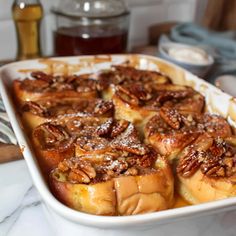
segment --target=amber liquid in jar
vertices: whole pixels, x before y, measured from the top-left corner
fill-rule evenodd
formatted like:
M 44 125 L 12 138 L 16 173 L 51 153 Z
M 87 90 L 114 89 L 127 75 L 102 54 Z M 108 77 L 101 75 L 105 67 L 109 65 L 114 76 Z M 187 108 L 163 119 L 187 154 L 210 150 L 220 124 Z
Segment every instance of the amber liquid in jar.
M 54 35 L 55 39 L 55 52 L 58 56 L 81 55 L 101 54 L 124 53 L 126 50 L 127 40 L 127 36 L 128 32 L 124 30 L 116 29 L 118 28 L 95 27 L 87 26 L 89 27 L 83 26 L 79 27 L 62 27 L 57 30 Z
M 17 58 L 20 59 L 36 58 L 41 56 L 39 33 L 40 22 L 42 18 L 43 14 L 43 10 L 41 4 L 32 4 L 28 5 L 24 3 L 19 3 L 21 4 L 14 4 L 12 8 L 13 20 L 14 18 L 17 33 L 18 45 L 18 51 Z

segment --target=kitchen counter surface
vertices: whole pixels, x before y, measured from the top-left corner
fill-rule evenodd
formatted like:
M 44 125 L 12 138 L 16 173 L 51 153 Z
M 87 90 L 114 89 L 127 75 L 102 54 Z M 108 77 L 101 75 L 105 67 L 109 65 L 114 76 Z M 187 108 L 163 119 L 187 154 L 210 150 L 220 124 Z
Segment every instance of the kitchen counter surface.
M 0 236 L 50 236 L 59 235 L 57 232 L 64 232 L 60 235 L 66 235 L 73 236 L 73 233 L 68 230 L 58 231 L 58 227 L 67 228 L 62 225 L 53 225 L 47 220 L 47 216 L 39 195 L 33 185 L 26 165 L 24 160 L 22 160 L 0 165 Z M 235 222 L 236 216 L 236 211 L 232 211 L 228 212 L 213 215 L 176 222 L 171 224 L 161 225 L 155 235 L 160 236 L 210 236 L 236 236 L 236 226 Z M 84 232 L 84 236 L 89 236 L 92 234 Z M 108 236 L 112 236 L 111 231 L 105 235 Z M 147 232 L 144 236 L 148 236 Z

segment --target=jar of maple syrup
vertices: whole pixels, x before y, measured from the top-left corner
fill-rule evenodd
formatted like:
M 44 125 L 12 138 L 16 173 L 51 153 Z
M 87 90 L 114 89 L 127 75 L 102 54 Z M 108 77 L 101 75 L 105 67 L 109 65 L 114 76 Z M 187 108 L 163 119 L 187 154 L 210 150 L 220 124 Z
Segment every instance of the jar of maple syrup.
M 121 0 L 62 0 L 57 8 L 51 9 L 56 16 L 56 21 L 57 27 L 54 33 L 54 42 L 55 54 L 59 56 L 79 55 L 100 54 L 125 53 L 127 47 L 129 20 L 129 13 L 123 1 Z

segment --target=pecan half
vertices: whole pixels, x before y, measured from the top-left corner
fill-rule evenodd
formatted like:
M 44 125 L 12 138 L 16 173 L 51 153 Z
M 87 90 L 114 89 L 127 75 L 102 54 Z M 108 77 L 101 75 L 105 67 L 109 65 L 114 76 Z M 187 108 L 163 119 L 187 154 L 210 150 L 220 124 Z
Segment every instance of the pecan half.
M 181 121 L 181 117 L 177 110 L 165 107 L 162 107 L 160 110 L 160 115 L 163 120 L 170 126 L 174 129 L 179 129 L 180 127 Z
M 126 130 L 129 124 L 130 123 L 126 120 L 119 120 L 117 121 L 116 121 L 114 125 L 112 127 L 111 135 L 109 135 L 113 138 L 119 135 L 125 130 Z
M 76 84 L 74 84 L 76 91 L 80 93 L 81 92 L 89 92 L 96 91 L 97 85 L 97 81 L 93 79 L 78 79 L 77 81 L 76 79 Z
M 108 88 L 111 84 L 113 85 L 117 85 L 121 83 L 122 83 L 125 78 L 125 75 L 121 76 L 123 75 L 116 72 L 118 71 L 112 70 L 108 70 L 110 71 L 103 71 L 103 72 L 98 74 L 98 80 L 97 89 L 100 91 L 102 91 Z
M 47 130 L 46 131 L 50 133 L 52 138 L 50 138 L 46 141 L 50 142 L 54 142 L 60 140 L 58 141 L 63 140 L 69 138 L 69 134 L 60 126 L 51 124 L 49 123 L 45 123 L 43 127 L 42 125 L 42 127 Z
M 55 149 L 59 151 L 62 151 L 70 147 L 74 142 L 74 138 L 69 135 L 63 127 L 59 125 L 54 125 L 49 123 L 45 123 L 41 125 L 34 129 L 33 134 L 33 135 L 37 141 L 38 139 L 39 144 L 43 150 L 48 149 Z
M 114 139 L 111 143 L 111 147 L 116 148 L 116 149 L 125 151 L 139 155 L 143 155 L 147 153 L 147 147 L 143 144 L 141 142 L 138 136 L 138 134 L 136 130 L 132 124 L 129 124 L 126 130 Z
M 87 133 L 89 134 L 83 134 L 83 135 L 78 137 L 76 141 L 76 143 L 82 150 L 87 151 L 89 152 L 94 151 L 102 150 L 108 148 L 108 144 L 109 144 L 108 140 L 102 137 L 101 137 L 91 134 Z
M 184 177 L 189 177 L 191 176 L 197 171 L 201 164 L 201 161 L 204 157 L 205 159 L 206 154 L 205 152 L 191 149 L 189 150 L 188 150 L 184 157 L 182 157 L 177 167 L 177 173 L 179 173 Z
M 209 134 L 213 137 L 226 137 L 231 135 L 232 133 L 231 128 L 227 121 L 222 117 L 218 115 L 204 114 L 204 115 L 199 117 L 198 120 L 198 127 L 203 130 Z
M 136 97 L 142 101 L 147 101 L 151 99 L 152 97 L 152 90 L 151 88 L 147 89 L 146 89 L 144 85 L 139 83 L 135 83 L 131 85 L 129 89 L 131 93 L 135 95 Z
M 45 73 L 41 71 L 35 71 L 31 73 L 31 76 L 36 79 L 39 80 L 46 81 L 44 82 L 52 83 L 53 81 L 53 76 Z
M 95 178 L 96 176 L 96 172 L 92 165 L 87 161 L 79 159 L 81 158 L 74 157 L 73 158 L 67 159 L 60 163 L 59 162 L 58 169 L 58 170 L 62 172 L 67 174 L 68 181 L 74 183 L 83 183 L 87 184 L 91 182 L 91 180 Z
M 107 113 L 108 112 L 112 112 L 114 108 L 114 105 L 112 101 L 109 101 L 99 100 L 96 105 L 94 109 L 94 115 L 102 115 Z
M 140 156 L 132 155 L 126 158 L 129 165 L 133 167 L 144 168 L 148 168 L 153 167 L 155 163 L 158 156 L 158 154 L 151 148 L 149 148 L 148 152 L 144 155 Z
M 113 118 L 108 119 L 105 123 L 104 123 L 99 126 L 96 130 L 96 134 L 99 136 L 105 136 L 109 134 L 112 128 L 113 120 Z
M 27 102 L 23 105 L 22 110 L 24 112 L 30 111 L 30 112 L 36 115 L 40 115 L 47 116 L 48 114 L 47 109 L 45 108 L 41 105 L 35 102 L 31 101 L 28 102 Z
M 130 84 L 134 82 L 141 82 L 144 84 L 150 83 L 150 82 L 154 84 L 166 84 L 171 83 L 171 79 L 167 76 L 156 71 L 150 71 L 146 70 L 136 69 L 134 67 L 128 66 L 118 65 L 114 65 L 113 67 L 115 70 L 120 76 L 120 77 L 125 78 L 123 82 L 124 83 L 125 82 L 128 84 Z
M 127 103 L 131 105 L 138 106 L 139 104 L 139 99 L 126 88 L 122 86 L 118 85 L 116 88 L 116 95 L 122 100 Z
M 50 84 L 48 82 L 41 80 L 36 80 L 26 79 L 22 81 L 20 86 L 22 90 L 23 89 L 27 91 L 34 92 L 41 92 L 49 88 Z
M 187 86 L 183 86 L 177 85 L 168 84 L 166 85 L 160 85 L 156 90 L 156 91 L 158 95 L 155 102 L 160 104 L 164 104 L 165 102 L 175 100 L 175 101 L 179 101 L 191 96 L 194 94 L 194 90 L 191 88 Z

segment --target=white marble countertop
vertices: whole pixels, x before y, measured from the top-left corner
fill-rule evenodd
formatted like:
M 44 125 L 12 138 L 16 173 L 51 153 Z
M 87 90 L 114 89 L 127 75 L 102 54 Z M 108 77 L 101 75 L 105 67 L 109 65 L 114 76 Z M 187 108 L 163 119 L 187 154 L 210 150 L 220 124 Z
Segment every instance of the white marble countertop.
M 55 227 L 57 225 L 51 225 L 47 220 L 39 195 L 33 186 L 25 161 L 17 161 L 10 163 L 0 165 L 0 236 L 22 236 L 20 235 L 29 236 L 52 236 L 57 235 Z M 190 236 L 236 236 L 236 225 L 235 221 L 236 217 L 236 211 L 231 211 L 229 212 L 221 213 L 178 222 L 166 225 L 161 225 L 156 233 L 157 236 Z M 65 235 L 73 236 L 69 231 Z M 84 236 L 89 236 L 89 234 L 84 234 Z M 112 234 L 108 233 L 107 236 Z M 146 233 L 145 236 L 149 236 Z

